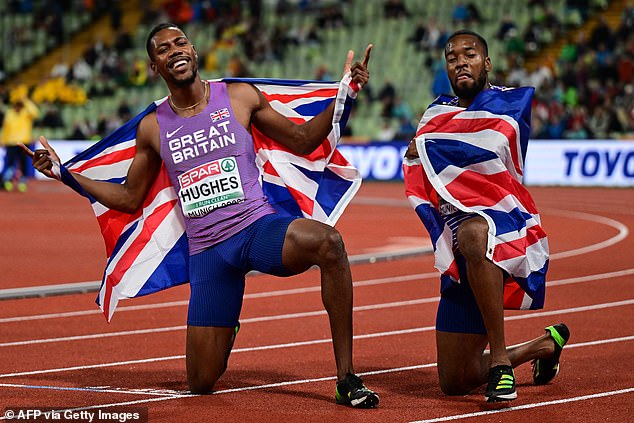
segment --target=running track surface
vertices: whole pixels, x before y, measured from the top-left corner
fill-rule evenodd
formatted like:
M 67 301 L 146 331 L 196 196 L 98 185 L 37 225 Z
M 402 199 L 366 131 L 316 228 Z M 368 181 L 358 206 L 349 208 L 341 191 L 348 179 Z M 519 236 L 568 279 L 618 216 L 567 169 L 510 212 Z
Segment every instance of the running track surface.
M 482 388 L 465 397 L 443 396 L 437 384 L 434 326 L 439 281 L 430 254 L 352 266 L 355 289 L 355 369 L 382 398 L 378 410 L 355 410 L 334 404 L 334 366 L 327 319 L 320 300 L 318 271 L 312 270 L 293 278 L 249 277 L 241 319 L 242 325 L 227 371 L 218 384 L 216 395 L 194 397 L 186 394 L 184 351 L 187 285 L 142 298 L 122 302 L 109 325 L 94 304 L 95 293 L 0 301 L 0 422 L 5 407 L 50 407 L 61 409 L 120 411 L 148 410 L 150 422 L 186 421 L 191 422 L 422 422 L 462 420 L 475 421 L 554 421 L 563 422 L 628 421 L 634 408 L 634 375 L 631 370 L 634 347 L 634 189 L 531 188 L 549 236 L 552 255 L 545 309 L 538 311 L 514 311 L 506 313 L 507 343 L 516 344 L 540 335 L 546 325 L 564 321 L 571 327 L 571 339 L 562 356 L 562 371 L 549 386 L 533 386 L 528 363 L 516 369 L 519 398 L 508 405 L 486 405 Z M 27 194 L 0 192 L 0 289 L 99 280 L 104 262 L 102 242 L 88 203 L 57 183 L 33 182 Z M 350 256 L 372 252 L 401 251 L 429 244 L 424 228 L 406 202 L 401 183 L 365 183 L 339 223 Z

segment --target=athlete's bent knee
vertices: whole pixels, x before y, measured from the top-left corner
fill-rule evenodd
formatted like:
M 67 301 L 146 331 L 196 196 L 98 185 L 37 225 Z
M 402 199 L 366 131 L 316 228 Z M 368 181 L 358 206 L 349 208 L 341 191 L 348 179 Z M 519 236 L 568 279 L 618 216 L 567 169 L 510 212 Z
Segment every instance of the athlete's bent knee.
M 318 252 L 319 255 L 322 261 L 328 263 L 338 262 L 346 259 L 347 256 L 342 236 L 338 231 L 333 228 L 329 228 L 323 231 Z
M 458 384 L 453 381 L 444 380 L 440 379 L 440 387 L 442 392 L 447 395 L 454 396 L 461 395 L 465 395 L 469 393 L 471 389 L 467 389 L 467 387 L 461 384 Z
M 477 260 L 481 259 L 485 256 L 488 238 L 488 225 L 483 218 L 471 218 L 460 225 L 457 232 L 457 239 L 458 247 L 462 255 L 468 260 L 472 259 Z
M 203 395 L 212 393 L 215 384 L 219 377 L 192 377 L 188 379 L 188 384 L 190 392 L 194 394 Z

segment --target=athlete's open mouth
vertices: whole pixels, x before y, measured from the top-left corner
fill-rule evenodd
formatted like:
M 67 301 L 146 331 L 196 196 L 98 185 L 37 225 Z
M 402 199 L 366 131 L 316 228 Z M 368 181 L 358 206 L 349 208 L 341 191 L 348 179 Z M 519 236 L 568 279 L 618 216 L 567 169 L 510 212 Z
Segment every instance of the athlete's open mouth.
M 177 70 L 187 65 L 189 61 L 189 58 L 185 57 L 178 57 L 178 58 L 171 60 L 168 64 L 168 68 Z

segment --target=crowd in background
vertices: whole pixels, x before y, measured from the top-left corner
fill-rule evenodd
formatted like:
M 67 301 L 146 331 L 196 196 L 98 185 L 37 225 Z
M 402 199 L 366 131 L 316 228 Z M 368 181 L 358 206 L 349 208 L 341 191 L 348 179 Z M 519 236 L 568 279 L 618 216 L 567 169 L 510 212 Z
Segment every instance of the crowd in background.
M 546 139 L 575 139 L 621 137 L 634 132 L 634 7 L 630 4 L 624 9 L 619 27 L 614 28 L 603 21 L 589 34 L 577 30 L 601 2 L 589 0 L 568 0 L 569 22 L 562 22 L 545 1 L 529 0 L 530 24 L 521 30 L 510 15 L 500 21 L 496 37 L 503 42 L 508 64 L 496 67 L 490 78 L 494 84 L 511 86 L 530 85 L 536 87 L 531 137 Z M 146 1 L 142 23 L 148 25 L 167 20 L 183 25 L 214 22 L 215 34 L 208 46 L 198 46 L 201 69 L 219 76 L 244 77 L 253 76 L 248 64 L 271 60 L 284 61 L 290 45 L 313 45 L 318 55 L 321 38 L 316 28 L 345 27 L 346 19 L 341 2 L 328 2 L 323 8 L 319 2 L 278 0 L 275 13 L 302 13 L 314 16 L 312 23 L 290 28 L 280 23 L 271 27 L 262 26 L 261 0 L 238 2 L 226 0 L 166 0 L 161 9 L 152 8 Z M 36 125 L 43 127 L 68 127 L 67 139 L 88 139 L 103 137 L 136 113 L 139 106 L 122 99 L 114 116 L 102 114 L 92 119 L 64 123 L 57 103 L 83 104 L 88 99 L 113 96 L 117 90 L 144 87 L 156 81 L 145 60 L 125 53 L 145 46 L 134 45 L 134 36 L 121 26 L 120 2 L 107 2 L 107 12 L 100 0 L 82 0 L 90 13 L 110 13 L 112 29 L 118 35 L 111 46 L 99 41 L 87 49 L 75 63 L 58 63 L 42 82 L 32 89 L 30 97 L 42 108 Z M 451 91 L 444 67 L 443 47 L 449 34 L 453 31 L 488 19 L 474 2 L 458 2 L 452 13 L 451 22 L 439 22 L 433 17 L 421 17 L 408 39 L 421 55 L 421 66 L 427 67 L 434 75 L 430 90 L 435 95 Z M 406 99 L 405 87 L 395 86 L 393 80 L 373 81 L 360 98 L 360 102 L 380 102 L 383 125 L 375 140 L 409 139 L 413 134 L 422 110 L 412 110 Z M 525 67 L 525 58 L 540 51 L 546 44 L 563 38 L 566 42 L 558 57 L 550 57 L 531 73 Z M 411 16 L 402 0 L 384 0 L 384 19 L 400 19 Z M 321 66 L 315 70 L 315 80 L 335 79 L 327 67 Z M 0 93 L 0 110 L 6 110 L 11 100 L 7 86 Z M 56 5 L 58 11 L 73 1 L 43 1 L 46 6 Z M 12 0 L 11 7 L 22 12 L 26 0 Z M 230 56 L 222 68 L 219 58 L 222 54 Z

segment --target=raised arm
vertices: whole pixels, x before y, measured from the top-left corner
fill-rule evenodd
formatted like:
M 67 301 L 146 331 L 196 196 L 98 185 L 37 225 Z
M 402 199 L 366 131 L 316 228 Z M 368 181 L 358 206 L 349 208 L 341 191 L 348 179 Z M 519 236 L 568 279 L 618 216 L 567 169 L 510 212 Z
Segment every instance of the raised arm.
M 332 121 L 334 109 L 334 101 L 321 113 L 305 123 L 300 125 L 293 123 L 273 109 L 262 93 L 256 90 L 258 96 L 254 113 L 252 117 L 252 123 L 267 136 L 276 140 L 297 153 L 308 154 L 315 150 L 323 141 L 332 129 Z M 366 49 L 363 61 L 352 64 L 354 53 L 349 51 L 343 73 L 351 72 L 352 81 L 363 87 L 369 80 L 368 64 L 372 47 L 371 43 Z
M 71 173 L 84 190 L 91 195 L 99 202 L 109 208 L 123 212 L 132 213 L 138 210 L 141 206 L 144 198 L 155 179 L 161 167 L 161 159 L 158 153 L 159 143 L 159 129 L 155 114 L 150 114 L 141 121 L 137 129 L 136 152 L 127 174 L 126 181 L 122 184 L 98 181 L 93 180 L 77 173 Z M 57 178 L 53 169 L 55 162 L 59 164 L 60 160 L 58 156 L 48 143 L 45 137 L 41 136 L 40 141 L 44 148 L 33 152 L 25 146 L 21 146 L 32 159 L 35 168 L 49 178 Z

